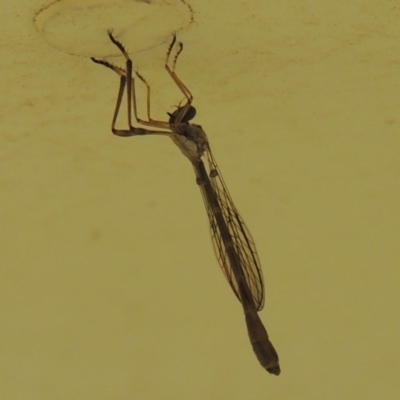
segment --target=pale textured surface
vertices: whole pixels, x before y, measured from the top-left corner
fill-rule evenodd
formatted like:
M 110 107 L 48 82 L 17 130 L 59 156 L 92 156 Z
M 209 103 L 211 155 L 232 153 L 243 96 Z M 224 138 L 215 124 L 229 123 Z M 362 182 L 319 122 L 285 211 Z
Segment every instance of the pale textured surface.
M 332 399 L 395 400 L 400 398 L 399 306 L 400 146 L 400 9 L 397 1 L 241 1 L 191 1 L 196 21 L 179 35 L 186 45 L 177 71 L 193 92 L 198 113 L 195 121 L 204 127 L 232 195 L 257 242 L 266 282 L 266 306 L 261 316 L 281 357 L 282 376 L 272 377 L 259 367 L 247 338 L 239 304 L 218 269 L 209 238 L 206 216 L 191 166 L 169 140 L 158 137 L 121 139 L 111 135 L 110 124 L 119 77 L 82 56 L 95 36 L 105 55 L 117 54 L 106 38 L 106 27 L 114 27 L 128 49 L 136 48 L 137 31 L 127 25 L 126 10 L 110 13 L 109 26 L 97 25 L 101 0 L 88 2 L 87 16 L 94 15 L 89 39 L 79 25 L 68 24 L 71 49 L 56 50 L 35 28 L 33 19 L 43 2 L 6 0 L 1 8 L 0 209 L 1 236 L 0 299 L 0 390 L 2 399 L 247 399 Z M 182 98 L 168 80 L 163 67 L 165 42 L 131 56 L 153 86 L 154 115 L 162 119 Z M 157 37 L 153 29 L 174 29 L 141 21 L 140 40 Z

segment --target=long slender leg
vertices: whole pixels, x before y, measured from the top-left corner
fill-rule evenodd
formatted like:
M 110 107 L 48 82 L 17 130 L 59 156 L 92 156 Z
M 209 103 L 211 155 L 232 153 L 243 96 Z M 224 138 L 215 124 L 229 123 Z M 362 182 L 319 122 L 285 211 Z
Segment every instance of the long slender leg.
M 179 106 L 181 118 L 178 118 L 174 121 L 177 123 L 181 122 L 182 118 L 186 115 L 191 105 L 193 98 L 192 94 L 189 90 L 177 76 L 174 71 L 176 64 L 178 58 L 183 49 L 183 44 L 180 42 L 176 43 L 176 37 L 175 33 L 174 33 L 170 44 L 168 48 L 166 57 L 165 66 L 166 70 L 180 90 L 184 95 L 187 101 L 183 107 Z M 150 114 L 150 103 L 151 91 L 150 86 L 144 77 L 135 69 L 136 76 L 146 85 L 147 93 L 147 111 L 148 121 L 144 121 L 137 118 L 138 122 L 139 122 L 145 125 L 160 126 L 158 127 L 164 126 L 167 130 L 171 125 L 167 122 L 152 119 Z M 172 69 L 169 65 L 169 61 L 172 51 L 174 47 L 178 47 L 172 63 Z
M 182 122 L 187 115 L 190 109 L 193 98 L 192 94 L 186 86 L 175 73 L 175 69 L 177 60 L 183 49 L 183 44 L 180 42 L 176 43 L 176 35 L 174 32 L 172 40 L 168 48 L 165 63 L 165 68 L 181 92 L 182 92 L 186 99 L 186 104 L 179 106 L 177 115 L 174 118 L 174 122 L 178 123 Z M 171 53 L 175 46 L 176 52 L 172 62 L 172 68 L 169 64 Z
M 123 45 L 114 38 L 111 31 L 108 31 L 109 38 L 119 49 L 123 54 L 126 60 L 126 70 L 118 67 L 104 60 L 93 58 L 91 58 L 93 62 L 100 64 L 111 69 L 119 75 L 120 75 L 120 83 L 116 105 L 112 121 L 112 131 L 114 135 L 126 137 L 130 136 L 150 134 L 157 134 L 170 135 L 170 132 L 146 129 L 132 126 L 132 117 L 131 113 L 133 107 L 134 114 L 136 121 L 145 125 L 157 127 L 166 129 L 170 126 L 167 123 L 159 124 L 148 121 L 144 121 L 138 118 L 137 111 L 134 81 L 132 74 L 132 62 Z M 128 121 L 129 129 L 116 129 L 115 127 L 125 89 L 125 86 L 127 91 L 128 117 Z
M 176 36 L 174 32 L 172 41 L 168 48 L 167 55 L 165 63 L 165 67 L 167 71 L 178 87 L 184 95 L 190 104 L 192 102 L 193 98 L 192 94 L 186 86 L 178 77 L 175 72 L 176 62 L 183 49 L 183 44 L 180 42 L 176 43 Z M 172 69 L 169 65 L 169 62 L 172 51 L 174 47 L 178 47 L 172 63 Z
M 100 60 L 95 58 L 91 58 L 92 61 L 96 63 L 104 66 L 111 69 L 120 75 L 120 84 L 115 108 L 113 117 L 112 122 L 112 130 L 114 133 L 116 121 L 118 116 L 126 84 L 126 72 L 122 69 L 104 60 Z M 128 123 L 129 121 L 129 113 L 128 115 Z
M 177 43 L 178 49 L 174 57 L 173 61 L 173 65 L 172 70 L 168 65 L 170 56 L 176 42 L 176 36 L 174 33 L 172 40 L 168 48 L 166 57 L 165 66 L 169 74 L 172 78 L 187 100 L 187 104 L 185 104 L 185 110 L 189 110 L 193 97 L 190 92 L 180 79 L 176 75 L 174 71 L 177 59 L 183 48 L 182 42 Z M 150 86 L 144 77 L 135 69 L 135 73 L 138 78 L 144 83 L 146 87 L 147 97 L 147 114 L 148 120 L 146 121 L 141 119 L 137 117 L 136 112 L 135 114 L 136 120 L 144 125 L 148 125 L 161 127 L 165 127 L 165 129 L 169 129 L 170 127 L 168 122 L 153 119 L 151 116 L 150 107 L 151 90 Z M 125 49 L 123 53 L 125 57 L 127 56 Z M 186 115 L 186 111 L 181 114 Z M 120 49 L 121 44 L 117 45 Z M 115 40 L 113 37 L 113 41 L 115 44 Z
M 156 120 L 151 117 L 150 107 L 151 101 L 150 102 L 151 96 L 151 90 L 150 86 L 144 77 L 136 70 L 135 69 L 135 73 L 138 78 L 143 82 L 146 87 L 146 102 L 147 116 L 148 120 L 146 121 L 145 121 L 141 119 L 137 119 L 138 121 L 139 122 L 145 125 L 155 126 L 162 127 L 166 129 L 170 129 L 170 126 L 168 122 L 159 120 Z
M 136 97 L 135 86 L 135 80 L 133 74 L 133 67 L 132 62 L 126 50 L 122 44 L 112 35 L 112 31 L 108 31 L 109 38 L 119 49 L 122 53 L 126 60 L 126 77 L 127 85 L 128 107 L 128 121 L 132 120 L 131 119 L 131 106 L 133 102 L 133 110 L 136 121 L 143 125 L 159 127 L 160 128 L 169 129 L 169 125 L 167 122 L 155 120 L 150 117 L 150 87 L 145 79 L 136 71 L 135 72 L 138 78 L 146 85 L 147 91 L 147 109 L 148 121 L 144 120 L 138 117 Z
M 132 101 L 133 103 L 133 109 L 135 118 L 137 122 L 140 122 L 137 112 L 136 98 L 135 93 L 135 82 L 134 78 L 132 74 L 132 61 L 129 56 L 123 45 L 117 40 L 113 36 L 111 30 L 109 30 L 108 35 L 113 44 L 117 46 L 125 58 L 126 62 L 126 72 L 125 74 L 126 78 L 127 94 L 128 118 L 128 122 L 130 129 L 132 126 L 132 118 L 131 114 L 132 110 Z
M 113 44 L 120 50 L 124 57 L 126 61 L 126 70 L 123 70 L 109 63 L 105 62 L 100 62 L 100 63 L 109 67 L 122 76 L 124 75 L 126 84 L 127 94 L 127 106 L 128 124 L 131 130 L 132 126 L 132 109 L 133 107 L 134 116 L 136 121 L 142 124 L 147 124 L 151 121 L 144 121 L 138 117 L 137 106 L 135 91 L 135 80 L 133 74 L 133 64 L 126 50 L 122 44 L 116 39 L 114 37 L 111 30 L 109 30 L 108 35 Z M 123 90 L 120 89 L 118 100 L 121 101 Z
M 158 134 L 171 134 L 163 131 L 151 130 L 132 126 L 132 108 L 136 122 L 144 125 L 169 130 L 170 126 L 169 122 L 152 119 L 150 113 L 150 87 L 145 78 L 135 71 L 137 77 L 146 85 L 147 91 L 147 114 L 148 120 L 144 120 L 138 117 L 135 89 L 135 80 L 133 74 L 133 68 L 132 61 L 123 45 L 115 38 L 110 30 L 108 35 L 113 44 L 121 51 L 126 61 L 126 70 L 118 67 L 104 60 L 92 58 L 95 63 L 101 64 L 111 69 L 115 72 L 120 75 L 120 85 L 116 105 L 112 122 L 112 131 L 115 135 L 122 136 L 129 136 L 149 134 L 151 133 Z M 192 94 L 186 86 L 175 73 L 175 67 L 178 58 L 183 49 L 182 42 L 176 43 L 176 35 L 174 34 L 171 42 L 168 48 L 165 64 L 166 70 L 185 97 L 187 101 L 183 106 L 179 107 L 179 115 L 174 122 L 180 123 L 190 108 L 193 98 Z M 116 129 L 115 127 L 125 89 L 127 93 L 128 119 L 129 130 Z M 169 64 L 171 53 L 175 46 L 177 50 L 172 62 L 172 68 Z

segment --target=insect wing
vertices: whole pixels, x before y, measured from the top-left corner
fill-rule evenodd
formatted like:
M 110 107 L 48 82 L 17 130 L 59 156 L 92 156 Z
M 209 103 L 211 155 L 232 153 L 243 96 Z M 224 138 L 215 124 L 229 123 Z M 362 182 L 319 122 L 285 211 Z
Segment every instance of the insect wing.
M 248 287 L 256 308 L 258 312 L 264 307 L 264 287 L 262 273 L 254 241 L 244 222 L 236 209 L 227 189 L 211 151 L 207 149 L 207 158 L 209 166 L 209 177 L 213 188 L 216 195 L 232 239 L 234 248 L 237 255 Z M 236 296 L 240 299 L 238 285 L 229 260 L 223 239 L 211 206 L 207 200 L 206 195 L 202 189 L 203 198 L 205 203 L 210 224 L 211 237 L 216 256 L 221 267 L 230 285 Z

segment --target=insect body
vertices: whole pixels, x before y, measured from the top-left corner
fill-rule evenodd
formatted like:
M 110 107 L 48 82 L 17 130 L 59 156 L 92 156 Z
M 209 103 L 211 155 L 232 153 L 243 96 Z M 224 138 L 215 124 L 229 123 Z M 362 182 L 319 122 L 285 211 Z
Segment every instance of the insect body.
M 122 69 L 104 60 L 92 58 L 95 63 L 101 64 L 115 71 L 120 77 L 120 83 L 116 105 L 112 121 L 112 131 L 115 135 L 124 137 L 153 134 L 169 136 L 191 163 L 196 176 L 196 181 L 200 188 L 209 220 L 212 240 L 217 259 L 232 289 L 242 305 L 244 313 L 249 337 L 254 351 L 261 365 L 271 374 L 280 375 L 280 369 L 278 356 L 258 315 L 264 304 L 264 287 L 261 269 L 255 245 L 251 235 L 233 203 L 210 148 L 209 142 L 206 134 L 200 125 L 190 123 L 197 112 L 192 105 L 193 97 L 190 91 L 175 73 L 176 62 L 183 48 L 182 42 L 177 43 L 175 34 L 167 50 L 165 68 L 172 79 L 185 98 L 185 102 L 172 113 L 168 113 L 169 121 L 153 120 L 150 115 L 150 87 L 146 81 L 137 71 L 133 71 L 132 61 L 122 44 L 109 31 L 108 34 L 111 41 L 120 49 L 126 60 L 126 68 Z M 147 120 L 140 119 L 137 112 L 135 88 L 135 76 L 147 86 Z M 125 90 L 127 99 L 128 129 L 116 129 L 116 122 Z M 132 110 L 136 122 L 149 128 L 132 126 Z M 173 49 L 176 53 L 171 63 L 170 60 Z

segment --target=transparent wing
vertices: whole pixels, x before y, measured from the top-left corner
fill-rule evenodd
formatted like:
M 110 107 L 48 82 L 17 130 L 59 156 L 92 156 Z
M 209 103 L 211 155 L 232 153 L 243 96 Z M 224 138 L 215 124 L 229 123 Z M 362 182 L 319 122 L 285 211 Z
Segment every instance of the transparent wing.
M 234 249 L 238 257 L 240 265 L 242 269 L 249 292 L 254 302 L 255 306 L 258 312 L 264 307 L 264 287 L 262 273 L 256 247 L 252 237 L 243 220 L 236 209 L 213 156 L 209 148 L 206 153 L 209 168 L 208 175 L 212 186 L 219 203 L 225 221 L 232 239 Z M 239 300 L 240 298 L 238 284 L 229 261 L 224 241 L 219 228 L 211 205 L 204 187 L 200 185 L 210 224 L 211 237 L 216 256 L 221 267 L 232 289 Z

